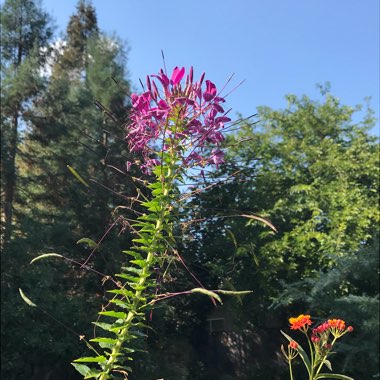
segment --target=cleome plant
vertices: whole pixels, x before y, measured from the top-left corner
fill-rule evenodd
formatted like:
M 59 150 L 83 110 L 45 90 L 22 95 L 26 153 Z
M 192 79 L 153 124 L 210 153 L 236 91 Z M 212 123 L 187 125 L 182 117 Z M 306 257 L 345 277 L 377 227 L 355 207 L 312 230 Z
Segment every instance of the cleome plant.
M 179 190 L 179 186 L 185 184 L 188 174 L 198 169 L 203 177 L 205 168 L 213 165 L 217 167 L 224 162 L 224 155 L 220 145 L 224 139 L 223 132 L 231 120 L 224 108 L 225 99 L 218 93 L 215 84 L 205 78 L 204 72 L 198 81 L 193 80 L 192 66 L 185 77 L 185 68 L 175 67 L 170 77 L 162 69 L 158 74 L 147 77 L 146 90 L 140 95 L 135 94 L 131 96 L 132 105 L 129 120 L 125 125 L 126 137 L 130 151 L 139 155 L 140 160 L 127 162 L 127 169 L 136 164 L 144 174 L 149 174 L 153 181 L 148 184 L 145 180 L 139 179 L 150 191 L 150 196 L 146 197 L 139 192 L 138 201 L 145 210 L 134 220 L 129 222 L 129 226 L 134 236 L 132 248 L 123 252 L 127 258 L 127 264 L 121 267 L 119 272 L 111 278 L 115 288 L 108 291 L 111 295 L 108 303 L 99 313 L 102 321 L 92 322 L 104 332 L 103 336 L 98 336 L 88 341 L 83 339 L 94 354 L 74 360 L 72 364 L 85 379 L 126 379 L 132 370 L 127 364 L 133 357 L 135 339 L 145 335 L 147 312 L 160 300 L 184 294 L 201 293 L 211 298 L 214 304 L 222 303 L 221 295 L 245 295 L 252 291 L 208 290 L 197 280 L 198 287 L 174 293 L 156 294 L 157 283 L 153 276 L 155 268 L 163 268 L 166 262 L 174 256 L 187 268 L 177 250 L 173 230 L 175 222 L 175 209 L 198 190 L 190 190 L 185 194 Z M 246 214 L 241 216 L 259 220 L 275 230 L 271 223 L 259 216 Z M 72 167 L 68 168 L 81 183 L 87 184 Z M 36 305 L 20 290 L 21 297 L 31 306 Z M 33 261 L 52 256 L 63 257 L 57 254 L 46 254 L 37 257 Z M 87 267 L 87 260 L 81 267 Z

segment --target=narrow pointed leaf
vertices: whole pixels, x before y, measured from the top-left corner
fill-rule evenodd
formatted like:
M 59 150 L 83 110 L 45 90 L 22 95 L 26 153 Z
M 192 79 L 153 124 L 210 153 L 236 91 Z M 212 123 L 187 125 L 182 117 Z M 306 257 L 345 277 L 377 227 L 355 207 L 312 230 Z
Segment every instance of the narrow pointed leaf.
M 297 351 L 299 352 L 300 356 L 304 363 L 306 367 L 309 374 L 309 376 L 312 370 L 311 364 L 308 356 L 299 343 L 298 346 Z M 281 330 L 279 331 L 284 335 L 286 339 L 290 342 L 294 341 L 295 340 Z
M 232 231 L 228 229 L 226 229 L 226 233 L 227 231 L 230 236 L 234 244 L 235 248 L 239 247 L 238 246 L 236 238 Z
M 91 239 L 87 238 L 83 238 L 79 240 L 78 240 L 76 244 L 84 243 L 88 245 L 91 248 L 93 248 L 97 246 L 98 244 L 94 241 Z
M 318 374 L 315 378 L 316 380 L 321 379 L 331 379 L 348 380 L 354 380 L 353 378 L 345 375 L 337 374 L 330 374 L 320 373 L 322 374 Z
M 141 254 L 135 251 L 133 251 L 123 250 L 122 253 L 127 254 L 135 258 L 136 259 L 140 259 L 142 258 Z
M 112 329 L 113 325 L 108 323 L 100 322 L 92 322 L 95 326 L 99 327 L 106 331 L 112 331 Z
M 117 277 L 125 279 L 129 281 L 136 282 L 136 283 L 140 281 L 140 277 L 136 277 L 131 275 L 123 274 L 118 274 L 114 275 L 117 276 Z
M 131 260 L 130 262 L 137 265 L 142 268 L 144 268 L 148 265 L 147 264 L 145 260 Z
M 130 303 L 126 301 L 121 300 L 116 298 L 109 300 L 110 303 L 113 303 L 124 309 L 129 308 Z
M 134 295 L 134 293 L 132 291 L 124 289 L 115 289 L 111 290 L 106 291 L 109 293 L 118 294 L 122 295 L 126 297 L 133 297 Z
M 106 361 L 107 359 L 106 360 L 105 356 L 100 356 L 96 357 L 85 357 L 74 360 L 75 363 L 90 362 L 102 363 Z
M 126 313 L 122 312 L 108 311 L 103 311 L 105 312 L 100 312 L 97 314 L 105 316 L 113 317 L 117 319 L 125 319 L 126 317 Z
M 80 374 L 86 379 L 98 376 L 100 373 L 98 371 L 94 370 L 83 364 L 71 363 Z
M 76 179 L 84 185 L 84 186 L 89 187 L 89 186 L 82 177 L 78 174 L 76 170 L 69 165 L 67 165 L 67 167 L 71 173 L 75 176 Z
M 332 366 L 330 361 L 326 359 L 325 359 L 323 363 L 325 364 L 330 371 L 332 371 Z

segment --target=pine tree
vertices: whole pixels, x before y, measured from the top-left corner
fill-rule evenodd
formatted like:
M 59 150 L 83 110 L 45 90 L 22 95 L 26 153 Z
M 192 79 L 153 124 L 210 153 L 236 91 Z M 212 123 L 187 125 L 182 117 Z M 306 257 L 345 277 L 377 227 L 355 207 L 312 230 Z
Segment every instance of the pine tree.
M 109 37 L 99 32 L 96 22 L 96 14 L 92 6 L 80 1 L 76 13 L 71 18 L 67 29 L 66 44 L 53 67 L 47 90 L 35 105 L 35 115 L 23 146 L 24 169 L 23 176 L 25 183 L 34 182 L 21 201 L 24 207 L 28 204 L 34 204 L 30 211 L 36 220 L 44 220 L 47 227 L 56 230 L 55 223 L 58 220 L 65 233 L 59 233 L 59 245 L 75 241 L 83 234 L 91 233 L 98 236 L 107 229 L 111 220 L 110 210 L 117 205 L 116 196 L 93 182 L 89 191 L 75 180 L 68 170 L 67 165 L 72 167 L 87 179 L 91 178 L 111 189 L 116 182 L 117 172 L 106 167 L 112 163 L 123 170 L 123 164 L 127 159 L 128 153 L 119 127 L 126 117 L 129 87 L 124 71 L 125 57 L 122 44 L 115 38 Z M 104 113 L 95 106 L 94 101 L 109 110 L 111 114 Z M 46 231 L 47 242 L 51 239 Z M 116 164 L 114 157 L 120 160 Z M 40 202 L 41 207 L 35 207 Z
M 68 75 L 72 79 L 77 78 L 78 80 L 83 73 L 83 68 L 87 65 L 88 55 L 86 51 L 87 47 L 87 42 L 92 38 L 97 36 L 99 32 L 96 13 L 94 8 L 89 1 L 84 0 L 80 0 L 77 5 L 76 13 L 71 16 L 66 31 L 66 45 L 62 55 L 57 63 L 53 67 L 53 76 Z
M 6 309 L 2 315 L 2 324 L 8 328 L 2 330 L 2 341 L 6 343 L 2 352 L 3 372 L 4 378 L 13 379 L 20 372 L 24 378 L 32 378 L 32 367 L 39 367 L 36 376 L 44 377 L 47 372 L 60 368 L 68 379 L 71 372 L 70 361 L 81 351 L 81 343 L 52 320 L 43 317 L 35 310 L 26 310 L 23 304 L 18 302 L 17 290 L 20 286 L 41 306 L 74 330 L 87 335 L 92 334 L 88 319 L 99 310 L 104 290 L 101 285 L 102 278 L 65 262 L 49 263 L 38 266 L 29 265 L 30 260 L 40 253 L 54 251 L 83 262 L 92 251 L 75 243 L 84 236 L 98 241 L 118 217 L 113 211 L 120 204 L 128 205 L 123 196 L 135 194 L 135 187 L 129 176 L 122 174 L 126 169 L 124 164 L 130 157 L 121 127 L 127 116 L 129 87 L 125 72 L 126 56 L 121 42 L 100 32 L 97 26 L 95 10 L 89 3 L 81 1 L 70 21 L 65 41 L 50 45 L 55 60 L 49 60 L 43 71 L 39 71 L 39 80 L 46 83 L 30 103 L 27 127 L 18 148 L 17 166 L 19 191 L 14 203 L 14 213 L 18 221 L 17 235 L 7 249 L 8 254 L 1 257 L 8 270 L 3 274 L 2 293 Z M 123 226 L 119 225 L 109 231 L 103 243 L 88 265 L 105 273 L 114 273 L 113 267 L 119 260 L 123 236 L 117 237 Z M 75 169 L 90 186 L 84 186 L 70 172 L 67 165 Z M 22 352 L 29 352 L 28 358 L 22 358 Z
M 9 242 L 12 234 L 13 212 L 17 181 L 17 172 L 16 159 L 20 137 L 20 130 L 28 119 L 31 102 L 42 88 L 44 84 L 39 72 L 44 63 L 43 51 L 52 34 L 48 15 L 33 0 L 6 0 L 1 11 L 1 53 L 2 57 L 1 70 L 2 89 L 1 94 L 2 113 L 1 122 L 1 146 L 2 158 L 1 162 L 2 182 L 2 221 L 3 245 Z

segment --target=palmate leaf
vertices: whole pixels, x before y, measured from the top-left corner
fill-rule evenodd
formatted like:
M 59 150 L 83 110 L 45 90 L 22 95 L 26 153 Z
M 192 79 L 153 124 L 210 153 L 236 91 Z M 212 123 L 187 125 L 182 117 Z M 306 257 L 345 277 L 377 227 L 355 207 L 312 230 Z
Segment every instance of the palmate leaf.
M 297 352 L 298 351 L 300 355 L 300 356 L 304 363 L 308 372 L 309 375 L 309 377 L 312 371 L 311 364 L 308 356 L 304 350 L 303 350 L 302 346 L 298 344 Z M 280 331 L 285 337 L 289 342 L 295 341 L 294 339 L 289 336 L 281 330 Z

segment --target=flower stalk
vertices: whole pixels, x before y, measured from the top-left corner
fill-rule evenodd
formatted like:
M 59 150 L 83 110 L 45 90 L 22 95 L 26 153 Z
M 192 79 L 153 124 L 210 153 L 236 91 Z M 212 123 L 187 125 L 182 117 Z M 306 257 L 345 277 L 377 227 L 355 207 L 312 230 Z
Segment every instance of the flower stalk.
M 141 161 L 127 162 L 127 170 L 133 165 L 138 165 L 143 173 L 154 175 L 155 180 L 147 186 L 151 191 L 151 198 L 140 204 L 147 209 L 147 213 L 139 216 L 136 221 L 131 223 L 132 230 L 137 235 L 133 240 L 134 245 L 129 251 L 122 251 L 132 258 L 117 276 L 124 281 L 115 289 L 108 291 L 114 295 L 109 304 L 115 306 L 114 310 L 101 310 L 100 316 L 112 319 L 112 323 L 94 322 L 96 326 L 106 331 L 106 337 L 99 337 L 89 340 L 98 344 L 103 350 L 104 354 L 100 355 L 97 350 L 93 349 L 97 356 L 77 359 L 72 364 L 86 379 L 95 378 L 99 380 L 114 379 L 115 373 L 120 372 L 127 377 L 131 369 L 125 365 L 126 360 L 132 359 L 129 355 L 134 352 L 131 341 L 142 334 L 141 330 L 145 328 L 145 316 L 147 311 L 162 295 L 153 293 L 151 289 L 158 286 L 152 276 L 154 267 L 163 267 L 166 257 L 175 255 L 175 245 L 172 229 L 174 218 L 172 210 L 177 207 L 182 198 L 177 186 L 191 168 L 197 167 L 201 169 L 210 165 L 220 165 L 224 161 L 223 153 L 219 148 L 224 138 L 221 131 L 230 120 L 222 105 L 225 101 L 218 93 L 215 85 L 209 79 L 204 82 L 204 73 L 198 82 L 193 82 L 193 71 L 191 67 L 184 83 L 185 69 L 176 67 L 170 78 L 161 70 L 159 74 L 147 77 L 147 91 L 140 95 L 132 94 L 132 108 L 129 122 L 125 124 L 126 136 L 130 151 L 140 155 Z M 211 291 L 200 287 L 182 292 L 183 294 L 202 293 L 221 303 L 218 293 L 229 295 L 242 295 L 250 292 L 236 292 L 221 290 Z M 98 363 L 100 370 L 93 369 L 82 363 Z M 162 86 L 159 92 L 156 80 Z
M 148 252 L 145 260 L 146 264 L 142 269 L 133 298 L 133 302 L 124 322 L 124 326 L 119 333 L 108 359 L 104 366 L 102 373 L 98 380 L 106 380 L 110 379 L 110 375 L 115 366 L 123 348 L 124 342 L 129 339 L 129 333 L 134 320 L 141 309 L 143 309 L 146 304 L 147 295 L 142 293 L 146 289 L 145 284 L 152 273 L 152 267 L 155 262 L 155 255 L 157 252 L 157 246 L 159 241 L 161 240 L 163 227 L 165 223 L 165 216 L 170 204 L 170 195 L 173 181 L 175 176 L 173 171 L 169 168 L 166 175 L 162 179 L 162 172 L 156 182 L 156 184 L 162 182 L 162 196 L 153 198 L 152 202 L 159 201 L 160 210 L 158 214 L 154 213 L 150 215 L 154 217 L 157 215 L 156 223 L 152 234 L 152 238 L 150 246 L 145 246 L 148 250 Z

